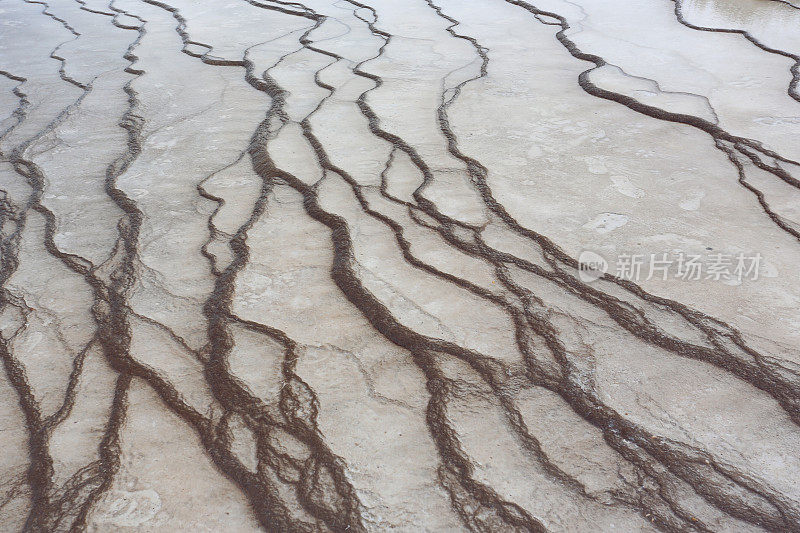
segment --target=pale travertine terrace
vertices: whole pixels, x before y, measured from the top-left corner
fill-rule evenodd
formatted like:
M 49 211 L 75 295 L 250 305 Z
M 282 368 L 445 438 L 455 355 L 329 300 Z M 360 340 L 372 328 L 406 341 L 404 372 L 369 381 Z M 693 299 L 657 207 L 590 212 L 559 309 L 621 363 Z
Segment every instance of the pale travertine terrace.
M 1 531 L 481 531 L 800 531 L 800 5 L 794 0 L 303 0 L 0 0 L 0 526 Z M 734 258 L 726 275 L 653 272 L 653 257 Z M 582 270 L 585 253 L 608 260 L 606 273 Z M 639 276 L 616 268 L 634 256 L 648 259 Z M 744 276 L 732 268 L 745 256 L 760 262 Z

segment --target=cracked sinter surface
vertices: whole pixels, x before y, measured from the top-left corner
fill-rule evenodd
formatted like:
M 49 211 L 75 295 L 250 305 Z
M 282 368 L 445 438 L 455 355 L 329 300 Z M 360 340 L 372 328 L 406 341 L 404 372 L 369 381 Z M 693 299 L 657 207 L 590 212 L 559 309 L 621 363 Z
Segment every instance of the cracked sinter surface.
M 0 0 L 0 531 L 270 531 L 283 532 L 452 531 L 800 531 L 800 4 L 791 0 L 241 0 Z

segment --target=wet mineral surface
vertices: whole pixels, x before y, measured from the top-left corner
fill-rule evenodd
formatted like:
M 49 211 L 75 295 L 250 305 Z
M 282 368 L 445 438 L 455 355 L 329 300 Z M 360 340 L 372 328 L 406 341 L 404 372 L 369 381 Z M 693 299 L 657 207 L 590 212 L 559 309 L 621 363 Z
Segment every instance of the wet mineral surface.
M 0 0 L 0 528 L 4 531 L 347 531 L 800 531 L 800 5 L 791 0 L 308 0 Z

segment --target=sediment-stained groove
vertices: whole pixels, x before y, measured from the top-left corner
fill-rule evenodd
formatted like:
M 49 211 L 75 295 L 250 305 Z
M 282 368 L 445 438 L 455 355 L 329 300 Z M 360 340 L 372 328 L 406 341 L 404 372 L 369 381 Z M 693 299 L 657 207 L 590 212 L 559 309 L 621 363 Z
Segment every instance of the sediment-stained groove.
M 796 178 L 785 172 L 764 162 L 763 158 L 795 164 L 793 160 L 784 157 L 765 147 L 757 140 L 739 137 L 700 117 L 672 112 L 640 102 L 629 96 L 606 90 L 594 84 L 589 77 L 592 68 L 579 75 L 579 84 L 588 93 L 594 96 L 617 102 L 635 111 L 658 119 L 692 126 L 708 133 L 715 141 L 724 141 L 737 147 L 737 151 L 758 161 L 757 165 L 793 187 L 797 188 L 799 183 Z M 598 68 L 607 64 L 606 60 L 597 55 L 582 51 L 566 34 L 571 26 L 564 16 L 537 8 L 535 5 L 519 0 L 507 0 L 511 4 L 516 5 L 536 16 L 545 16 L 558 21 L 561 28 L 555 36 L 574 58 L 593 63 Z M 775 53 L 793 58 L 796 62 L 792 69 L 793 78 L 789 88 L 789 95 L 796 99 L 797 71 L 798 65 L 796 56 L 779 50 L 767 49 L 771 53 Z M 764 210 L 770 218 L 774 222 L 783 230 L 800 240 L 797 229 L 786 224 L 766 206 Z M 746 32 L 735 30 L 716 30 L 708 30 L 742 34 L 747 36 Z M 680 16 L 680 4 L 676 3 L 676 15 L 682 23 L 687 24 Z M 761 196 L 757 195 L 762 206 L 766 203 Z
M 94 338 L 75 356 L 62 405 L 55 413 L 43 420 L 40 407 L 30 387 L 25 381 L 25 369 L 15 362 L 4 340 L 4 350 L 8 359 L 7 369 L 17 387 L 22 408 L 28 422 L 31 460 L 28 477 L 32 502 L 25 529 L 35 531 L 70 529 L 80 530 L 84 528 L 86 515 L 91 505 L 108 485 L 114 473 L 114 465 L 118 460 L 113 451 L 115 436 L 124 418 L 125 393 L 131 377 L 123 375 L 118 381 L 105 438 L 101 444 L 99 461 L 90 463 L 76 473 L 61 487 L 55 487 L 53 461 L 48 449 L 50 438 L 54 430 L 69 417 L 75 402 L 77 384 L 80 379 L 87 351 L 97 342 L 105 347 L 104 339 L 109 335 L 98 315 L 98 328 Z M 92 84 L 79 82 L 65 74 L 66 59 L 56 55 L 59 44 L 49 56 L 60 61 L 59 76 L 65 81 L 82 89 L 82 95 L 53 121 L 33 137 L 11 151 L 8 158 L 17 173 L 27 181 L 32 191 L 23 212 L 35 211 L 45 219 L 44 246 L 47 252 L 77 274 L 85 277 L 95 290 L 98 305 L 106 301 L 103 283 L 95 274 L 92 263 L 78 255 L 61 252 L 53 241 L 56 228 L 55 215 L 40 202 L 46 184 L 42 171 L 32 160 L 26 158 L 26 151 L 36 140 L 49 133 L 71 113 L 78 109 L 81 102 L 92 89 Z M 108 166 L 107 185 L 109 193 L 113 195 L 113 181 L 136 154 L 136 127 L 128 122 L 133 114 L 129 111 L 123 118 L 123 125 L 129 132 L 129 151 Z M 81 34 L 64 20 L 48 12 L 49 5 L 42 3 L 45 7 L 43 13 L 58 21 L 78 39 Z M 19 238 L 26 222 L 22 219 L 14 236 L 15 253 L 4 256 L 12 262 L 18 252 Z M 132 62 L 136 59 L 131 53 L 141 37 L 142 33 L 130 46 L 125 57 Z M 132 108 L 135 104 L 135 95 L 128 84 L 127 89 Z M 13 270 L 3 278 L 4 284 Z
M 464 160 L 468 165 L 472 165 L 471 174 L 477 183 L 479 187 L 483 186 L 487 192 L 483 194 L 486 200 L 487 198 L 487 202 L 491 207 L 493 203 L 496 210 L 501 217 L 515 229 L 519 229 L 529 236 L 531 236 L 533 232 L 526 231 L 517 224 L 502 208 L 502 206 L 498 206 L 491 196 L 491 193 L 485 183 L 485 177 L 486 169 L 481 166 L 477 161 L 470 160 L 461 154 L 455 144 L 455 137 L 449 128 L 446 111 L 449 104 L 457 97 L 462 86 L 472 80 L 468 80 L 457 86 L 453 91 L 453 95 L 449 100 L 445 100 L 443 95 L 442 104 L 439 113 L 439 119 L 441 126 L 442 124 L 443 131 L 450 141 L 451 151 L 455 151 L 454 155 Z M 652 339 L 653 334 L 649 334 L 645 331 L 643 334 L 651 342 L 656 342 L 668 349 L 672 349 L 679 353 L 696 353 L 701 350 L 697 347 L 687 347 L 690 349 L 683 349 L 669 345 L 673 344 L 671 340 Z M 481 57 L 483 61 L 481 69 L 481 76 L 486 76 L 486 65 L 488 61 L 488 58 L 486 49 L 478 44 L 475 40 L 467 37 L 461 37 L 471 42 L 476 49 L 477 52 Z M 561 394 L 568 394 L 574 397 L 572 403 L 575 407 L 577 401 L 579 412 L 582 410 L 584 414 L 588 416 L 592 411 L 596 410 L 596 407 L 588 411 L 585 407 L 581 407 L 580 404 L 586 402 L 586 400 L 579 400 L 573 396 L 579 394 L 576 390 L 571 393 L 563 392 Z M 606 417 L 613 417 L 602 422 L 598 421 L 602 426 L 613 427 L 621 422 L 612 420 L 620 416 L 615 413 L 613 414 L 606 415 Z M 624 322 L 621 325 L 636 335 L 638 329 L 631 324 L 626 326 Z M 736 513 L 736 506 L 725 506 L 732 512 Z M 456 21 L 454 19 L 445 16 L 447 20 L 455 25 Z M 793 410 L 791 403 L 787 406 L 784 402 L 784 404 L 788 409 L 791 414 Z M 566 364 L 567 359 L 566 359 L 565 355 L 562 355 L 562 364 Z M 431 6 L 441 15 L 441 10 L 434 5 Z M 557 256 L 553 248 L 545 250 L 550 252 Z M 573 277 L 570 281 L 574 288 L 576 284 Z M 614 316 L 614 312 L 610 310 L 606 307 L 612 317 L 616 319 Z M 747 372 L 748 377 L 753 369 L 748 369 Z M 700 493 L 704 492 L 702 488 L 696 488 Z M 447 29 L 452 33 L 452 25 Z M 718 501 L 714 503 L 722 503 L 723 507 L 726 503 Z M 669 463 L 665 461 L 665 465 L 669 466 Z M 657 457 L 659 454 L 653 454 Z M 684 515 L 680 518 L 686 518 Z M 537 329 L 541 329 L 541 325 Z M 568 378 L 568 374 L 564 377 Z M 593 296 L 597 295 L 596 292 Z M 745 372 L 741 373 L 745 375 Z M 794 414 L 795 418 L 796 414 Z
M 688 27 L 696 30 L 713 32 L 730 33 L 741 35 L 756 46 L 767 53 L 779 55 L 793 60 L 794 64 L 790 67 L 791 79 L 787 91 L 788 95 L 796 101 L 800 102 L 800 93 L 798 93 L 798 85 L 800 82 L 800 56 L 791 52 L 770 47 L 761 42 L 755 37 L 745 30 L 726 28 L 713 28 L 705 27 L 693 24 L 687 19 L 682 9 L 681 0 L 675 0 L 675 14 L 680 23 Z M 790 4 L 784 4 L 792 7 L 798 9 Z

